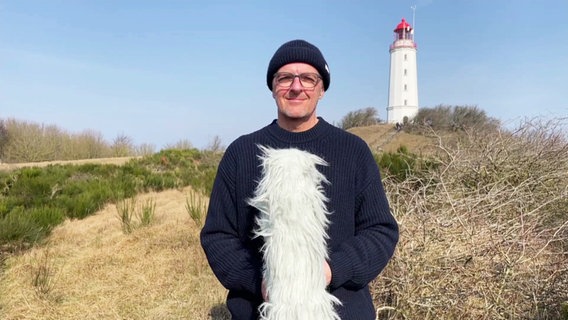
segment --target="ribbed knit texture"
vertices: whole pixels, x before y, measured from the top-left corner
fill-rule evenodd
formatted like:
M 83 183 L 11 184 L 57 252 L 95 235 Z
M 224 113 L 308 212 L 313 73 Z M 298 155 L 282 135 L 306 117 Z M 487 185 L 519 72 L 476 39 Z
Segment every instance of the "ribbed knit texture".
M 330 183 L 325 185 L 325 195 L 329 198 L 328 207 L 330 224 L 328 234 L 329 261 L 333 276 L 329 289 L 344 304 L 337 309 L 341 319 L 375 319 L 375 312 L 367 284 L 379 275 L 391 257 L 398 239 L 398 226 L 389 209 L 376 163 L 366 143 L 358 137 L 333 126 L 320 117 L 318 124 L 310 130 L 299 133 L 288 132 L 280 128 L 275 121 L 258 131 L 238 138 L 227 149 L 219 167 L 210 201 L 209 210 L 201 236 L 201 242 L 212 270 L 221 282 L 229 291 L 227 305 L 235 320 L 258 318 L 257 309 L 262 302 L 261 289 L 261 279 L 262 257 L 260 251 L 262 244 L 260 237 L 253 240 L 253 232 L 257 210 L 246 203 L 253 196 L 255 188 L 261 177 L 261 171 L 258 145 L 274 148 L 297 148 L 315 154 L 327 162 L 328 166 L 319 168 Z

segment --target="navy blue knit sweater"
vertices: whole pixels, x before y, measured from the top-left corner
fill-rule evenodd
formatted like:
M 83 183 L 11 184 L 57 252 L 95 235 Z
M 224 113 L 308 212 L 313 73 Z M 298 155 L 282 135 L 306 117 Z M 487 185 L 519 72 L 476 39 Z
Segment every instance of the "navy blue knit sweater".
M 375 319 L 375 313 L 368 285 L 384 268 L 392 255 L 398 240 L 398 226 L 390 212 L 377 165 L 366 143 L 358 137 L 333 126 L 320 117 L 316 126 L 305 132 L 295 133 L 284 130 L 274 121 L 269 125 L 253 133 L 242 136 L 233 142 L 227 149 L 219 166 L 212 193 L 206 221 L 201 233 L 201 242 L 212 270 L 223 286 L 228 289 L 227 306 L 232 314 L 234 320 L 258 319 L 257 307 L 262 303 L 261 288 L 262 257 L 260 251 L 262 239 L 252 237 L 257 210 L 246 203 L 247 199 L 251 198 L 261 175 L 258 144 L 278 149 L 293 147 L 313 153 L 328 162 L 328 166 L 317 167 L 331 183 L 324 185 L 325 194 L 330 200 L 327 204 L 331 224 L 328 229 L 329 264 L 332 271 L 332 279 L 329 291 L 344 303 L 337 310 L 342 320 L 361 319 Z

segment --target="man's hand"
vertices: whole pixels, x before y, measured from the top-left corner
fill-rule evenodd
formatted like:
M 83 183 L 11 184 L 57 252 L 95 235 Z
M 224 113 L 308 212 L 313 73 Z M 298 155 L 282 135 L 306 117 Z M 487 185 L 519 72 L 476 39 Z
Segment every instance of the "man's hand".
M 329 265 L 327 261 L 324 261 L 324 271 L 326 282 L 326 286 L 327 286 L 331 283 L 332 277 L 332 273 Z
M 262 298 L 263 296 L 264 301 L 268 301 L 268 293 L 266 288 L 266 284 L 264 279 L 262 279 L 261 288 Z

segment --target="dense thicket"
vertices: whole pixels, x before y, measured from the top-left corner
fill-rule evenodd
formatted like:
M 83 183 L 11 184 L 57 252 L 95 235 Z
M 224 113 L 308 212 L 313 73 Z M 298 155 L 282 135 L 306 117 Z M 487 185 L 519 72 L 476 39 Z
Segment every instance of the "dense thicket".
M 500 122 L 496 119 L 487 116 L 486 112 L 476 106 L 461 106 L 439 105 L 432 108 L 423 108 L 419 109 L 418 113 L 410 123 L 405 123 L 405 131 L 415 131 L 423 129 L 426 127 L 441 131 L 447 131 L 482 130 L 495 130 L 499 128 Z
M 422 130 L 438 140 L 438 152 L 427 159 L 434 165 L 418 167 L 420 157 L 403 152 L 398 155 L 407 160 L 404 178 L 384 167 L 386 189 L 392 209 L 401 227 L 401 240 L 393 259 L 380 278 L 373 283 L 373 292 L 380 310 L 379 319 L 568 319 L 568 189 L 568 146 L 565 123 L 560 120 L 546 122 L 526 121 L 513 131 L 464 129 L 463 133 L 456 138 L 429 128 Z
M 134 145 L 131 138 L 122 134 L 118 135 L 111 143 L 105 141 L 101 133 L 89 129 L 79 133 L 70 133 L 54 125 L 47 125 L 13 119 L 0 120 L 0 162 L 11 163 L 36 162 L 42 161 L 87 159 L 141 155 L 147 155 L 155 152 L 153 146 L 144 144 L 138 147 Z

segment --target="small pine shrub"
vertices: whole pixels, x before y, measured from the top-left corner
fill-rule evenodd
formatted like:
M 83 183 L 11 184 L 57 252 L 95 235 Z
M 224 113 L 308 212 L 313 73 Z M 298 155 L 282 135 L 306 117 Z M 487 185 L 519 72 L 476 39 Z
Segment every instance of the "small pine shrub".
M 122 230 L 125 234 L 129 234 L 135 229 L 135 224 L 133 219 L 135 214 L 136 206 L 136 198 L 129 198 L 118 201 L 116 205 L 119 220 L 121 224 Z
M 561 319 L 568 319 L 568 301 L 562 303 L 561 308 Z
M 165 172 L 160 174 L 155 173 L 151 173 L 146 176 L 144 180 L 144 184 L 143 189 L 146 191 L 152 190 L 156 191 L 160 191 L 175 188 L 183 185 L 183 183 L 178 183 L 178 179 L 174 175 L 169 172 Z
M 414 170 L 416 161 L 416 156 L 410 153 L 405 146 L 400 146 L 395 153 L 390 152 L 384 153 L 378 158 L 377 162 L 380 168 L 389 175 L 396 178 L 396 180 L 401 181 L 405 180 Z
M 52 259 L 50 255 L 50 251 L 47 249 L 31 264 L 32 280 L 32 284 L 35 289 L 37 295 L 41 298 L 46 298 L 51 293 L 55 286 L 56 278 L 56 271 L 55 266 Z
M 407 147 L 404 146 L 400 146 L 395 153 L 390 152 L 384 153 L 381 156 L 375 155 L 375 159 L 382 172 L 386 176 L 399 182 L 405 181 L 409 177 L 423 177 L 432 169 L 436 168 L 436 164 L 430 159 L 422 158 L 415 154 L 408 151 Z
M 138 214 L 139 221 L 141 226 L 149 226 L 154 221 L 155 217 L 156 204 L 154 200 L 152 199 L 147 199 L 145 203 L 142 205 Z
M 203 219 L 206 213 L 207 209 L 207 205 L 204 201 L 195 191 L 191 191 L 186 198 L 186 203 L 185 207 L 191 218 L 195 222 L 198 227 L 202 226 Z

